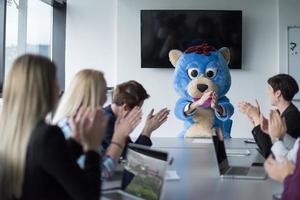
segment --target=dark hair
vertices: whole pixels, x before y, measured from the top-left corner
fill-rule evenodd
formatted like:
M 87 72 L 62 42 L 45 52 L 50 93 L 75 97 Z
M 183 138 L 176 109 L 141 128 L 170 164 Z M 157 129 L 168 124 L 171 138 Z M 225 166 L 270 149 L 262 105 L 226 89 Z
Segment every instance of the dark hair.
M 144 87 L 139 83 L 133 80 L 131 80 L 118 85 L 117 86 L 113 94 L 113 98 L 112 102 L 119 106 L 125 104 L 131 109 L 138 105 L 146 99 L 149 98 L 149 93 L 148 95 Z
M 292 100 L 295 95 L 299 90 L 299 88 L 297 82 L 294 78 L 287 74 L 278 74 L 268 79 L 268 83 L 273 89 L 275 93 L 278 90 L 280 90 L 283 97 L 286 101 L 292 101 Z

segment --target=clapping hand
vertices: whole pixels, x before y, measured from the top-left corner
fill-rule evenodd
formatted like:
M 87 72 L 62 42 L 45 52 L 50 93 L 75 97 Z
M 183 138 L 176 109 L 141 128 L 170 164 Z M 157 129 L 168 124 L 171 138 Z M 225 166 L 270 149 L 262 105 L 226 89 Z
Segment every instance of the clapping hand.
M 153 131 L 160 127 L 161 125 L 167 121 L 168 116 L 170 112 L 171 111 L 166 108 L 164 108 L 155 114 L 154 113 L 154 109 L 151 110 L 147 117 L 144 129 L 143 128 L 142 134 L 146 136 L 150 137 Z
M 209 105 L 207 102 L 211 103 L 209 101 L 212 99 L 213 91 L 208 91 L 210 92 L 205 92 L 201 97 L 201 98 L 194 102 L 196 107 L 202 106 L 206 107 L 208 105 L 209 107 L 210 103 Z
M 285 133 L 286 133 L 287 129 L 285 120 L 283 119 L 277 111 L 271 110 L 269 115 L 268 126 L 268 134 L 273 138 L 282 138 Z
M 289 175 L 293 174 L 295 169 L 295 165 L 290 161 L 283 157 L 281 158 L 282 162 L 278 162 L 270 155 L 265 162 L 264 165 L 265 170 L 269 176 L 270 177 L 275 180 L 280 181 L 278 182 L 283 182 L 285 178 Z
M 257 100 L 256 101 L 256 106 L 253 105 L 248 102 L 244 101 L 240 102 L 238 105 L 239 111 L 246 115 L 250 121 L 251 121 L 254 126 L 256 126 L 260 124 L 261 120 L 265 120 L 265 119 L 261 113 L 260 110 L 260 106 Z
M 218 103 L 218 97 L 215 91 L 213 91 L 212 95 L 211 108 L 217 112 L 221 115 L 224 115 L 224 111 L 222 107 L 222 105 L 221 107 Z
M 115 123 L 115 127 L 114 129 L 115 131 L 113 135 L 113 141 L 117 142 L 121 144 L 125 143 L 125 141 L 129 135 L 138 125 L 141 121 L 142 113 L 141 109 L 139 107 L 135 107 L 130 111 L 125 111 L 125 108 L 122 112 L 122 113 L 117 119 Z
M 104 135 L 106 130 L 107 120 L 108 120 L 106 116 L 105 116 L 101 107 L 98 108 L 93 111 L 92 112 L 91 108 L 81 107 L 78 112 L 73 116 L 70 119 L 70 123 L 73 135 L 72 137 L 83 146 L 84 150 L 84 151 L 93 150 L 97 150 L 102 141 Z

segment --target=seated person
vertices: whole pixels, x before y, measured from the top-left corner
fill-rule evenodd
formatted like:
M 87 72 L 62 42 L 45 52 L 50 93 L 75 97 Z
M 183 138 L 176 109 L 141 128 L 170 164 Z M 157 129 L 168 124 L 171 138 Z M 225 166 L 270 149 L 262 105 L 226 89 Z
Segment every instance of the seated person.
M 2 161 L 0 183 L 0 200 L 10 199 L 31 200 L 75 199 L 80 200 L 98 200 L 100 197 L 100 190 L 101 182 L 100 175 L 101 171 L 98 166 L 101 156 L 96 150 L 101 143 L 104 133 L 107 120 L 100 108 L 90 111 L 87 109 L 80 109 L 74 121 L 74 134 L 69 140 L 65 140 L 63 133 L 59 127 L 47 124 L 45 120 L 46 114 L 54 109 L 58 99 L 58 84 L 56 78 L 56 67 L 49 59 L 41 56 L 31 55 L 25 55 L 16 59 L 11 67 L 4 84 L 3 101 L 3 108 L 0 118 L 0 153 Z M 84 153 L 86 157 L 83 169 L 79 167 L 74 159 Z
M 112 104 L 104 108 L 104 112 L 106 113 L 109 118 L 106 135 L 102 143 L 103 149 L 107 149 L 109 145 L 113 142 L 115 142 L 113 138 L 114 134 L 115 124 L 117 118 L 121 116 L 124 111 L 127 112 L 131 110 L 137 106 L 142 107 L 144 100 L 148 98 L 149 96 L 143 86 L 139 83 L 132 80 L 118 85 L 117 86 L 113 94 Z M 135 143 L 144 145 L 151 146 L 152 144 L 150 137 L 153 131 L 160 127 L 166 121 L 169 114 L 169 110 L 167 108 L 163 108 L 154 115 L 154 109 L 151 110 L 147 117 L 144 128 L 143 128 L 142 132 L 138 138 Z M 129 136 L 127 139 L 127 143 L 131 143 L 133 142 Z M 125 156 L 125 150 L 122 155 Z
M 299 200 L 300 198 L 300 191 L 298 187 L 299 187 L 300 181 L 300 162 L 296 162 L 296 165 L 290 161 L 285 158 L 282 158 L 282 162 L 278 162 L 270 155 L 266 160 L 264 164 L 265 169 L 269 177 L 284 184 L 284 188 L 281 200 Z M 297 160 L 300 160 L 300 151 L 298 151 L 297 154 Z
M 60 102 L 53 119 L 53 123 L 61 127 L 64 133 L 67 138 L 72 134 L 72 129 L 73 125 L 70 122 L 70 117 L 76 114 L 81 106 L 90 107 L 92 110 L 98 107 L 102 107 L 106 100 L 106 82 L 103 75 L 101 71 L 86 69 L 78 72 L 70 83 L 70 87 L 66 90 Z M 115 133 L 113 138 L 114 142 L 110 144 L 106 151 L 102 161 L 102 178 L 108 178 L 112 176 L 116 166 L 116 162 L 118 161 L 120 156 L 123 151 L 127 137 L 140 122 L 142 113 L 138 107 L 135 107 L 131 112 L 126 115 L 124 113 L 120 116 L 115 124 Z M 97 148 L 101 151 L 101 145 Z
M 268 175 L 273 179 L 284 183 L 284 190 L 281 199 L 284 200 L 296 200 L 300 199 L 300 193 L 298 188 L 300 183 L 300 157 L 299 144 L 300 140 L 298 138 L 290 152 L 276 144 L 277 143 L 283 146 L 281 141 L 278 141 L 273 144 L 272 151 L 274 155 L 270 155 L 264 164 L 265 169 Z M 276 111 L 271 111 L 269 119 L 268 126 L 269 134 L 273 137 L 279 138 L 286 130 L 285 122 Z
M 293 161 L 291 162 L 296 163 L 297 154 L 299 147 L 300 138 L 297 138 L 297 139 L 294 144 L 291 148 L 286 146 L 286 144 L 279 138 L 283 138 L 286 133 L 287 130 L 285 121 L 280 115 L 277 111 L 271 110 L 270 113 L 268 123 L 268 132 L 271 137 L 274 141 L 271 150 L 275 158 L 278 162 L 282 162 L 282 157 L 284 157 L 288 160 Z
M 280 113 L 281 117 L 284 117 L 287 127 L 287 135 L 290 135 L 294 140 L 300 136 L 300 115 L 299 111 L 296 106 L 292 103 L 292 99 L 299 90 L 298 85 L 294 78 L 289 75 L 285 74 L 278 74 L 268 79 L 268 95 L 270 99 L 271 105 L 276 107 Z M 253 123 L 254 127 L 252 131 L 253 136 L 263 156 L 264 156 L 266 159 L 271 152 L 272 142 L 267 130 L 267 121 L 260 112 L 260 108 L 258 103 L 256 100 L 256 106 L 252 105 L 249 103 L 244 101 L 239 103 L 239 109 L 242 113 L 246 114 L 249 119 Z

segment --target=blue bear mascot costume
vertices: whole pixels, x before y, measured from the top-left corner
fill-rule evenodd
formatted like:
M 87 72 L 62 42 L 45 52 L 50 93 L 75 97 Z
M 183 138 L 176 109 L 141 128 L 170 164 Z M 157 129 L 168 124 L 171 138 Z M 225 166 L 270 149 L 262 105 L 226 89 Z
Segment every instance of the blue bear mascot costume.
M 224 124 L 228 121 L 233 114 L 234 109 L 228 98 L 225 95 L 228 91 L 231 85 L 231 78 L 228 66 L 230 59 L 230 52 L 227 47 L 223 47 L 218 50 L 207 44 L 201 44 L 201 45 L 190 47 L 184 52 L 177 50 L 171 50 L 169 53 L 169 57 L 170 61 L 175 68 L 174 81 L 173 83 L 176 91 L 178 92 L 181 97 L 177 102 L 175 108 L 175 114 L 177 118 L 184 121 L 184 130 L 180 133 L 179 137 L 211 137 L 214 130 L 219 131 L 223 131 Z

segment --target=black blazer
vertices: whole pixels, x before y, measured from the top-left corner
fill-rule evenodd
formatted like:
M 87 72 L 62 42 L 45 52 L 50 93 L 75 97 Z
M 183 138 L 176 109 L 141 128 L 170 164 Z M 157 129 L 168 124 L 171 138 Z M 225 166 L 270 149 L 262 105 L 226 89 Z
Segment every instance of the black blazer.
M 291 103 L 281 115 L 285 120 L 287 128 L 287 134 L 294 138 L 298 138 L 300 135 L 300 115 L 299 111 L 295 105 Z M 260 150 L 262 155 L 266 158 L 271 154 L 272 141 L 269 135 L 265 133 L 261 130 L 260 125 L 259 125 L 255 127 L 254 127 L 252 131 L 253 136 Z
M 82 148 L 78 143 L 71 139 L 66 141 L 59 127 L 45 124 L 45 122 L 40 122 L 33 132 L 28 144 L 25 169 L 25 174 L 23 184 L 22 200 L 56 200 L 60 199 L 65 200 L 73 199 L 80 200 L 98 200 L 100 196 L 101 181 L 100 172 L 100 156 L 97 152 L 89 151 L 85 153 L 86 158 L 84 167 L 82 170 L 75 161 L 83 152 Z

